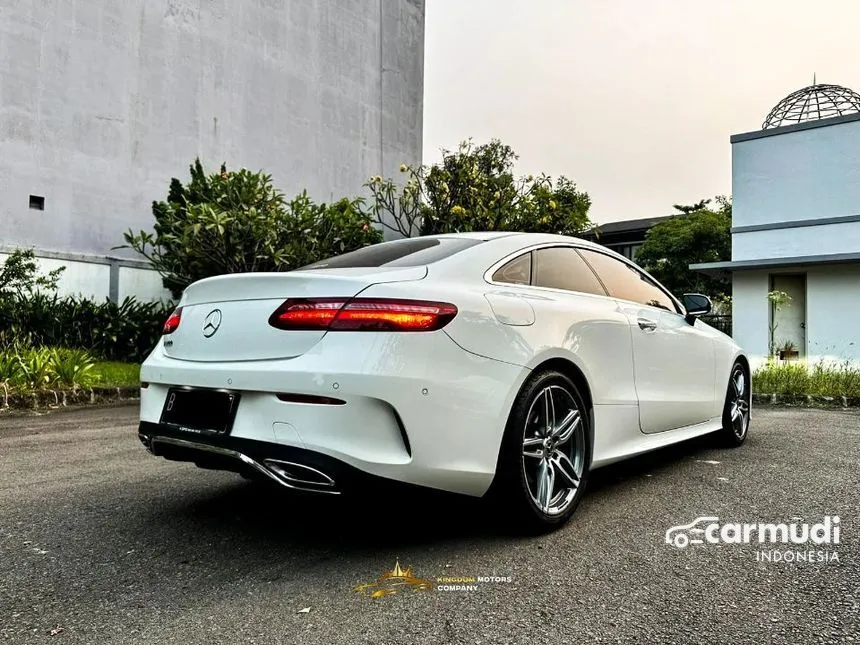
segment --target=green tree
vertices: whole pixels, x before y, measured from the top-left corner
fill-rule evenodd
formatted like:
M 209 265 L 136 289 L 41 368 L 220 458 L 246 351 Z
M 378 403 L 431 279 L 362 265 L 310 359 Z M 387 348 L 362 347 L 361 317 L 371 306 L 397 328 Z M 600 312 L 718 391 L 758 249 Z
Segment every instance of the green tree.
M 687 214 L 704 210 L 706 210 L 708 205 L 713 200 L 709 199 L 703 199 L 698 202 L 694 204 L 690 205 L 684 205 L 674 204 L 673 207 L 680 212 Z
M 60 267 L 45 274 L 41 274 L 33 249 L 17 249 L 9 255 L 0 267 L 0 347 L 6 346 L 17 340 L 27 340 L 30 329 L 18 324 L 21 311 L 36 299 L 56 293 L 59 280 L 66 267 Z
M 162 277 L 164 285 L 177 299 L 185 287 L 199 279 L 228 273 L 266 271 L 287 271 L 318 260 L 380 241 L 383 237 L 361 205 L 363 200 L 342 200 L 330 205 L 314 203 L 304 192 L 288 202 L 274 186 L 270 175 L 243 169 L 229 173 L 224 164 L 218 173 L 207 175 L 198 158 L 190 167 L 191 181 L 185 186 L 176 178 L 171 181 L 167 200 L 153 203 L 152 210 L 155 221 L 153 232 L 130 230 L 124 234 L 125 245 L 115 248 L 130 248 L 143 256 Z
M 16 298 L 26 298 L 33 295 L 37 291 L 55 292 L 57 288 L 57 284 L 66 267 L 62 267 L 53 270 L 44 275 L 40 274 L 38 262 L 32 249 L 15 249 L 0 266 L 0 301 Z
M 590 196 L 577 188 L 576 184 L 563 176 L 555 180 L 546 175 L 517 177 L 514 172 L 514 165 L 518 158 L 511 147 L 494 138 L 489 143 L 476 146 L 470 141 L 463 141 L 456 151 L 443 150 L 441 161 L 432 165 L 400 166 L 405 179 L 401 184 L 378 176 L 371 179 L 367 186 L 372 194 L 371 211 L 380 225 L 403 236 L 427 235 L 451 232 L 482 231 L 522 231 L 567 234 L 575 234 L 589 228 L 588 211 L 591 204 Z
M 690 269 L 690 264 L 725 261 L 731 259 L 731 201 L 729 197 L 720 196 L 716 198 L 717 209 L 708 208 L 709 200 L 704 200 L 691 206 L 674 206 L 680 212 L 677 216 L 659 223 L 648 231 L 645 242 L 636 255 L 636 261 L 676 295 L 691 292 L 703 292 L 716 299 L 725 299 L 730 292 L 730 284 L 724 279 L 710 277 Z

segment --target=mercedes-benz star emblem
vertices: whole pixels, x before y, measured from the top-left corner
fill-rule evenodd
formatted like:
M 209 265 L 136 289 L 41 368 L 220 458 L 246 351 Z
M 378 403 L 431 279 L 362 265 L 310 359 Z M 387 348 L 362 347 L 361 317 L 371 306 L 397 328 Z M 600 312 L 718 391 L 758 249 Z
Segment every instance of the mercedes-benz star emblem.
M 222 313 L 219 309 L 215 309 L 209 312 L 204 320 L 203 329 L 203 333 L 204 337 L 209 338 L 213 336 L 217 332 L 220 327 L 222 319 Z

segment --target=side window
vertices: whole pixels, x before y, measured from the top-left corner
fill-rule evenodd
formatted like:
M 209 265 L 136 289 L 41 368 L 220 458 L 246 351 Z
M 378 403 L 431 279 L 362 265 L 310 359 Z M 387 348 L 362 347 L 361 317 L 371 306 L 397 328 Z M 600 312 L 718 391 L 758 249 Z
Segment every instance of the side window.
M 547 287 L 604 296 L 607 295 L 591 268 L 585 263 L 574 248 L 568 247 L 541 248 L 535 252 L 532 283 L 534 286 Z
M 595 271 L 611 295 L 618 298 L 668 310 L 674 313 L 678 313 L 676 306 L 670 297 L 648 277 L 631 266 L 605 254 L 580 248 L 581 254 Z
M 532 267 L 532 253 L 527 253 L 508 262 L 497 270 L 492 276 L 492 280 L 496 282 L 514 284 L 529 285 L 531 281 Z

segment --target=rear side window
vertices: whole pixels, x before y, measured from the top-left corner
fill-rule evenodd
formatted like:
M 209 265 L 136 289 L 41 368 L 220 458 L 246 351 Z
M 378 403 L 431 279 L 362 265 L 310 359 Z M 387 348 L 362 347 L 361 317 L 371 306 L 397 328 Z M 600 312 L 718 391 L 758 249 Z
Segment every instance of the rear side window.
M 609 292 L 611 296 L 649 306 L 656 307 L 677 313 L 677 309 L 673 301 L 665 292 L 643 273 L 628 264 L 602 253 L 581 249 L 579 251 L 595 271 Z
M 499 283 L 529 285 L 531 280 L 532 266 L 532 253 L 527 253 L 508 262 L 497 270 L 492 276 L 492 280 Z
M 592 270 L 585 262 L 575 249 L 568 247 L 541 248 L 535 252 L 532 280 L 534 286 L 552 288 L 603 296 L 607 296 L 606 292 Z
M 316 262 L 298 269 L 303 270 L 345 268 L 396 266 L 405 267 L 420 266 L 439 261 L 478 244 L 482 240 L 459 238 L 423 238 L 419 237 L 385 242 L 369 246 L 344 254 Z

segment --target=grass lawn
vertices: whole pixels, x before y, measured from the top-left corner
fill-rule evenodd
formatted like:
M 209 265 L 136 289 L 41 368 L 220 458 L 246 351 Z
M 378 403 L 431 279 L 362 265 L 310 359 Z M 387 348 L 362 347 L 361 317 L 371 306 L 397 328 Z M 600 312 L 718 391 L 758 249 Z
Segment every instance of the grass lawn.
M 93 368 L 91 372 L 95 380 L 94 385 L 102 387 L 137 387 L 140 383 L 140 365 L 117 362 L 98 362 Z
M 860 367 L 855 367 L 847 363 L 837 366 L 826 366 L 819 364 L 808 366 L 802 362 L 782 364 L 771 363 L 755 371 L 752 377 L 754 393 L 770 394 L 860 397 Z

